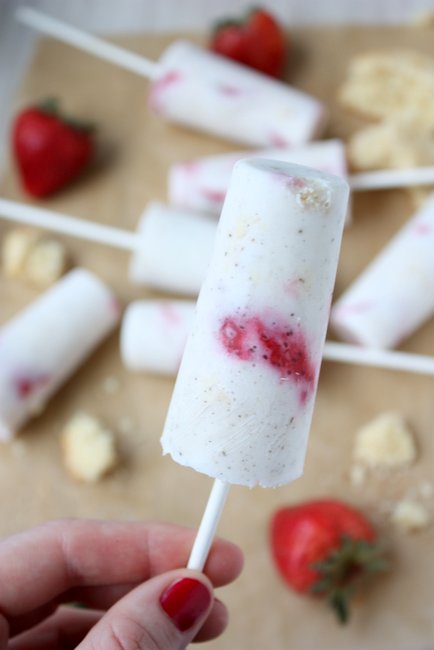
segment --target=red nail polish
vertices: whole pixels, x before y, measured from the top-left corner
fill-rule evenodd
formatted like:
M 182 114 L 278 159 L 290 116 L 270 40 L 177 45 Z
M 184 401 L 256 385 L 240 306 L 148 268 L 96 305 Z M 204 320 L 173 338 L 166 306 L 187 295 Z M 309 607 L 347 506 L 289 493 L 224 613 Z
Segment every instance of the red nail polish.
M 211 603 L 212 596 L 207 587 L 201 582 L 195 579 L 186 577 L 176 581 L 167 588 L 160 597 L 160 603 L 163 609 L 173 622 L 178 629 L 183 632 L 191 628 L 203 615 L 208 609 Z

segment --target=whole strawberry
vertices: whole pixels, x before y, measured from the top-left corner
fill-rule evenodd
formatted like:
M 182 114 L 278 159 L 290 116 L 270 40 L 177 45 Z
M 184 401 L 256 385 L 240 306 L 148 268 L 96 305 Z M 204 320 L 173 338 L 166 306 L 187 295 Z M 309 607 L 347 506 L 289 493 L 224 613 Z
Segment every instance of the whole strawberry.
M 357 579 L 366 574 L 382 571 L 386 568 L 386 561 L 382 558 L 375 541 L 376 535 L 372 526 L 363 514 L 352 507 L 338 500 L 316 500 L 280 509 L 273 515 L 271 523 L 271 545 L 272 555 L 282 577 L 293 590 L 302 594 L 314 594 L 327 600 L 333 608 L 340 622 L 345 623 L 349 617 L 349 603 Z
M 281 76 L 285 62 L 287 46 L 286 36 L 275 18 L 262 8 L 257 8 L 250 11 L 244 19 L 239 21 L 227 20 L 219 22 L 214 29 L 211 42 L 211 49 L 219 54 L 251 67 L 265 74 L 275 77 Z
M 30 195 L 39 198 L 52 194 L 71 182 L 82 170 L 88 163 L 94 150 L 93 130 L 91 126 L 74 121 L 61 115 L 57 103 L 53 100 L 48 100 L 38 105 L 24 109 L 16 117 L 13 126 L 12 142 L 14 154 L 24 188 Z

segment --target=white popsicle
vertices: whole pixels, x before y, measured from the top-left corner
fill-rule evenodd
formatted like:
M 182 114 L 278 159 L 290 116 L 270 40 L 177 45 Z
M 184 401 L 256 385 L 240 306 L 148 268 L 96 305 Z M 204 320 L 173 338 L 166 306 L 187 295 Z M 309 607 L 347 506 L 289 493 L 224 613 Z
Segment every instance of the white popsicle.
M 156 202 L 150 202 L 139 220 L 139 232 L 135 233 L 58 213 L 9 200 L 0 198 L 0 216 L 13 222 L 26 224 L 133 252 L 130 262 L 129 277 L 133 283 L 163 290 L 172 293 L 197 294 L 206 271 L 213 247 L 217 223 L 211 216 L 197 213 L 191 213 Z
M 331 314 L 331 322 L 336 333 L 345 340 L 365 346 L 377 348 L 389 348 L 394 347 L 411 334 L 434 313 L 434 192 L 419 211 L 414 215 L 370 264 L 354 283 L 346 290 L 333 307 Z
M 213 214 L 220 214 L 234 164 L 240 159 L 250 157 L 258 157 L 299 164 L 347 178 L 352 192 L 434 184 L 434 167 L 424 167 L 409 169 L 383 170 L 348 175 L 345 147 L 343 142 L 338 139 L 311 142 L 297 147 L 277 149 L 266 149 L 258 151 L 238 151 L 225 154 L 207 156 L 173 164 L 169 169 L 168 180 L 168 199 L 171 204 L 179 206 L 184 209 L 197 210 Z
M 252 146 L 265 146 L 286 147 L 302 143 L 320 135 L 325 122 L 325 108 L 319 101 L 302 92 L 274 79 L 185 41 L 177 41 L 167 48 L 158 62 L 149 61 L 139 55 L 131 53 L 33 9 L 24 7 L 17 10 L 17 18 L 22 22 L 52 36 L 151 79 L 150 100 L 151 108 L 174 122 L 230 140 Z
M 10 320 L 0 329 L 0 441 L 7 441 L 34 415 L 40 412 L 53 394 L 115 326 L 120 316 L 120 308 L 110 290 L 92 273 L 84 269 L 75 269 L 66 275 L 29 306 Z
M 225 154 L 208 156 L 184 162 L 176 163 L 170 167 L 168 178 L 168 198 L 170 203 L 186 209 L 197 210 L 210 213 L 220 214 L 234 165 L 239 159 L 251 157 L 258 157 L 303 165 L 339 176 L 347 177 L 347 169 L 345 148 L 342 140 L 335 139 L 318 141 L 299 147 L 280 149 L 268 149 L 259 151 L 238 151 Z
M 303 167 L 272 161 L 249 159 L 236 163 L 219 224 L 213 258 L 197 304 L 197 314 L 185 350 L 162 437 L 163 452 L 170 454 L 174 460 L 227 483 L 268 487 L 279 486 L 301 475 L 312 413 L 348 197 L 348 186 L 342 179 Z
M 120 339 L 121 358 L 127 368 L 134 371 L 144 371 L 157 374 L 173 375 L 177 373 L 193 318 L 195 307 L 195 301 L 167 300 L 142 300 L 131 303 L 125 311 L 121 326 Z
M 157 202 L 150 202 L 138 223 L 138 234 L 141 240 L 141 247 L 132 254 L 129 267 L 129 278 L 133 283 L 181 294 L 197 294 L 204 278 L 212 253 L 217 225 L 216 221 L 210 216 L 169 207 Z
M 126 310 L 122 319 L 120 340 L 122 361 L 127 368 L 137 372 L 174 376 L 178 371 L 184 347 L 193 322 L 196 302 L 189 300 L 142 300 L 131 303 Z M 359 365 L 434 376 L 434 357 L 425 355 L 379 349 L 366 348 L 326 340 L 323 352 L 323 360 L 341 363 Z

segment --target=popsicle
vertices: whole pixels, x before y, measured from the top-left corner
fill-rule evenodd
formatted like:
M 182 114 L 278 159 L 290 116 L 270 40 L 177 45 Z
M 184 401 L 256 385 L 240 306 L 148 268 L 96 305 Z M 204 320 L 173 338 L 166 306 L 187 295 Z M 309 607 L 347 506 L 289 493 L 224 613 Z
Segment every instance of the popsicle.
M 138 300 L 131 303 L 124 312 L 121 324 L 120 340 L 121 358 L 126 368 L 138 372 L 173 376 L 177 374 L 185 345 L 193 322 L 196 302 L 191 300 Z M 326 340 L 323 352 L 323 361 L 360 365 L 434 376 L 434 357 L 425 355 L 389 350 L 367 348 Z
M 325 109 L 321 102 L 301 91 L 186 41 L 176 41 L 166 49 L 158 62 L 149 61 L 139 55 L 129 52 L 28 7 L 17 9 L 16 15 L 19 20 L 27 25 L 151 79 L 149 102 L 151 108 L 171 121 L 233 141 L 252 146 L 286 147 L 302 143 L 320 135 L 325 123 Z
M 80 268 L 71 271 L 20 313 L 16 315 L 0 329 L 0 441 L 8 441 L 34 415 L 39 413 L 53 394 L 71 375 L 100 342 L 113 330 L 120 316 L 120 308 L 111 292 L 99 278 L 89 271 Z
M 211 216 L 197 213 L 191 213 L 156 202 L 149 203 L 139 220 L 139 232 L 133 232 L 73 217 L 9 200 L 0 198 L 0 217 L 94 242 L 132 251 L 129 268 L 129 278 L 133 283 L 163 290 L 171 293 L 198 294 L 212 252 L 217 224 Z
M 272 159 L 299 164 L 347 178 L 352 191 L 374 190 L 408 186 L 434 184 L 434 167 L 425 167 L 397 170 L 382 170 L 348 175 L 345 147 L 344 143 L 338 139 L 316 141 L 292 148 L 268 149 L 257 151 L 238 151 L 225 154 L 207 156 L 173 164 L 169 169 L 168 180 L 168 199 L 171 204 L 179 206 L 184 209 L 197 210 L 214 214 L 220 214 L 234 164 L 240 159 L 252 156 Z
M 304 167 L 280 162 L 253 158 L 236 162 L 219 224 L 213 256 L 198 299 L 196 315 L 186 346 L 168 412 L 161 441 L 163 450 L 177 462 L 215 478 L 214 486 L 190 557 L 189 566 L 198 568 L 202 566 L 230 484 L 275 487 L 295 479 L 301 474 L 313 408 L 348 199 L 349 187 L 343 179 Z
M 134 371 L 146 371 L 152 373 L 166 375 L 175 375 L 178 371 L 186 340 L 193 318 L 195 307 L 195 301 L 179 300 L 140 300 L 130 303 L 125 312 L 122 320 L 120 336 L 120 347 L 122 361 L 127 368 Z
M 331 314 L 331 324 L 338 335 L 345 340 L 361 345 L 377 348 L 392 348 L 409 336 L 434 313 L 434 192 L 427 201 L 393 238 L 357 279 L 344 293 L 334 305 Z
M 129 266 L 129 278 L 133 283 L 181 294 L 197 294 L 205 276 L 213 248 L 217 224 L 210 216 L 178 209 L 154 201 L 149 204 L 139 220 L 138 232 L 141 242 L 140 248 L 133 251 Z

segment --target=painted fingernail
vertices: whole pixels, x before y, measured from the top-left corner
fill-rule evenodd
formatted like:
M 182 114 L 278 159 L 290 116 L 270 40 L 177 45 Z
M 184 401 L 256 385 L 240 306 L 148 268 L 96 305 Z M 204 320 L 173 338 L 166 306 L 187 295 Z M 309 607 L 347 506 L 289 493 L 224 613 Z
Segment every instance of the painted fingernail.
M 171 584 L 162 594 L 160 598 L 160 604 L 166 614 L 170 617 L 174 624 L 180 631 L 184 632 L 194 626 L 197 621 L 201 619 L 210 606 L 212 600 L 212 596 L 208 588 L 201 582 L 193 578 L 186 577 L 178 580 Z

